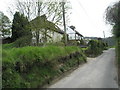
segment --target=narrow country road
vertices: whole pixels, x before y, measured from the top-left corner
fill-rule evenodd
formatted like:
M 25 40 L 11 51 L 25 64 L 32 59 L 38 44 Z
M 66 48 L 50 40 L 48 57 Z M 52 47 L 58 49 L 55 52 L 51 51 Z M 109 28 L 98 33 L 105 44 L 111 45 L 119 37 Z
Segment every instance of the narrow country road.
M 80 67 L 64 78 L 57 82 L 53 85 L 48 88 L 118 88 L 117 81 L 117 69 L 115 63 L 115 49 L 110 49 L 105 51 L 104 52 L 104 53 L 96 58 L 90 59 L 89 58 L 88 63 L 85 64 L 80 66 Z

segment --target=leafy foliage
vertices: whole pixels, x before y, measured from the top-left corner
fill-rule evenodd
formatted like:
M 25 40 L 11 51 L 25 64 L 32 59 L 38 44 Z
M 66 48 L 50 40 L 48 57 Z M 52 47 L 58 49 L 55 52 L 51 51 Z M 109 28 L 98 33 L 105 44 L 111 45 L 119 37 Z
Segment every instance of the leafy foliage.
M 118 1 L 118 2 L 110 6 L 106 9 L 106 21 L 111 24 L 114 25 L 118 23 L 120 23 L 120 17 L 119 19 L 120 15 L 120 1 Z
M 112 25 L 113 25 L 113 33 L 116 38 L 120 37 L 120 29 L 119 31 L 120 27 L 120 1 L 116 3 L 111 6 L 109 6 L 106 10 L 106 21 Z
M 97 40 L 90 40 L 88 44 L 88 49 L 85 50 L 87 51 L 85 51 L 88 57 L 89 56 L 93 56 L 91 57 L 97 56 L 102 53 L 102 51 L 106 48 L 106 44 L 101 41 Z
M 119 76 L 118 80 L 119 86 L 120 84 L 120 76 L 119 78 L 120 74 L 120 1 L 119 1 L 114 4 L 110 6 L 106 9 L 106 21 L 108 21 L 112 26 L 113 24 L 113 33 L 116 39 L 116 51 L 118 63 L 118 69 L 119 67 L 118 72 L 118 78 Z
M 61 25 L 62 23 L 62 5 L 61 1 L 55 0 L 54 1 L 50 0 L 45 1 L 39 0 L 27 0 L 23 2 L 19 0 L 16 1 L 16 6 L 15 4 L 17 11 L 18 11 L 22 14 L 24 14 L 29 20 L 29 21 L 38 16 L 44 15 L 44 14 L 46 15 L 48 20 L 58 25 L 58 24 Z M 69 15 L 71 12 L 70 13 L 71 5 L 69 1 L 67 1 L 65 5 L 66 21 L 67 23 L 69 20 Z
M 31 45 L 31 36 L 29 35 L 25 36 L 24 36 L 18 39 L 14 42 L 14 46 L 16 47 L 20 47 L 29 46 Z
M 6 15 L 5 16 L 3 12 L 0 12 L 0 30 L 2 33 L 3 38 L 5 35 L 10 35 L 11 23 L 8 17 Z
M 19 41 L 21 41 L 21 38 L 27 37 L 27 39 L 26 40 L 29 40 L 27 41 L 28 42 L 30 43 L 31 42 L 32 34 L 29 27 L 29 22 L 28 22 L 28 19 L 26 17 L 25 18 L 23 14 L 21 14 L 18 12 L 15 13 L 15 15 L 14 15 L 13 24 L 12 24 L 12 39 L 13 41 L 16 41 L 17 39 L 20 39 Z M 16 43 L 19 42 L 17 41 Z M 29 38 L 28 38 L 29 37 Z M 22 40 L 23 40 L 23 39 Z M 22 42 L 21 42 L 22 43 Z M 24 43 L 24 42 L 23 42 Z

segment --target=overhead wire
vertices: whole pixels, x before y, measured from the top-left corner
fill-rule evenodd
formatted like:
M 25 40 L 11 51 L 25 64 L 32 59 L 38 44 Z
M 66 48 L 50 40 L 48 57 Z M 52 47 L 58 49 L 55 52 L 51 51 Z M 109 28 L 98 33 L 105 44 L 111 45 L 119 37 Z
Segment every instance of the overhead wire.
M 92 27 L 94 27 L 98 28 L 93 22 L 89 16 L 86 10 L 80 1 L 81 0 L 76 0 L 83 11 L 87 18 Z M 76 14 L 78 14 L 77 11 Z

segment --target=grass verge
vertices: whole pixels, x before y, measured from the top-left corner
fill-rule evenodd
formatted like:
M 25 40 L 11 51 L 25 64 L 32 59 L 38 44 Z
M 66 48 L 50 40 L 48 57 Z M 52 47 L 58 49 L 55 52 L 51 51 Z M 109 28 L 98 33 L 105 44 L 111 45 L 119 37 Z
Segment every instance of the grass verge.
M 71 69 L 73 67 L 80 64 L 81 62 L 85 62 L 86 60 L 86 58 L 79 47 L 71 46 L 66 47 L 56 46 L 37 47 L 27 46 L 28 47 L 18 48 L 13 48 L 13 45 L 11 44 L 6 44 L 8 45 L 3 45 L 2 55 L 3 59 L 3 66 L 2 64 L 3 73 L 2 78 L 3 88 L 36 88 L 41 87 L 45 84 L 48 83 L 48 84 L 56 77 L 62 74 L 66 71 Z

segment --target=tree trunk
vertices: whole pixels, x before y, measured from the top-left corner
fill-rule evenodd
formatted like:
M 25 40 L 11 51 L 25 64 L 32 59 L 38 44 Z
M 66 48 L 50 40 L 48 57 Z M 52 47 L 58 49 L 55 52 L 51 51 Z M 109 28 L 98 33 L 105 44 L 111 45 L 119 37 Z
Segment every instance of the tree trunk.
M 36 44 L 38 47 L 39 43 L 39 31 L 36 31 Z

